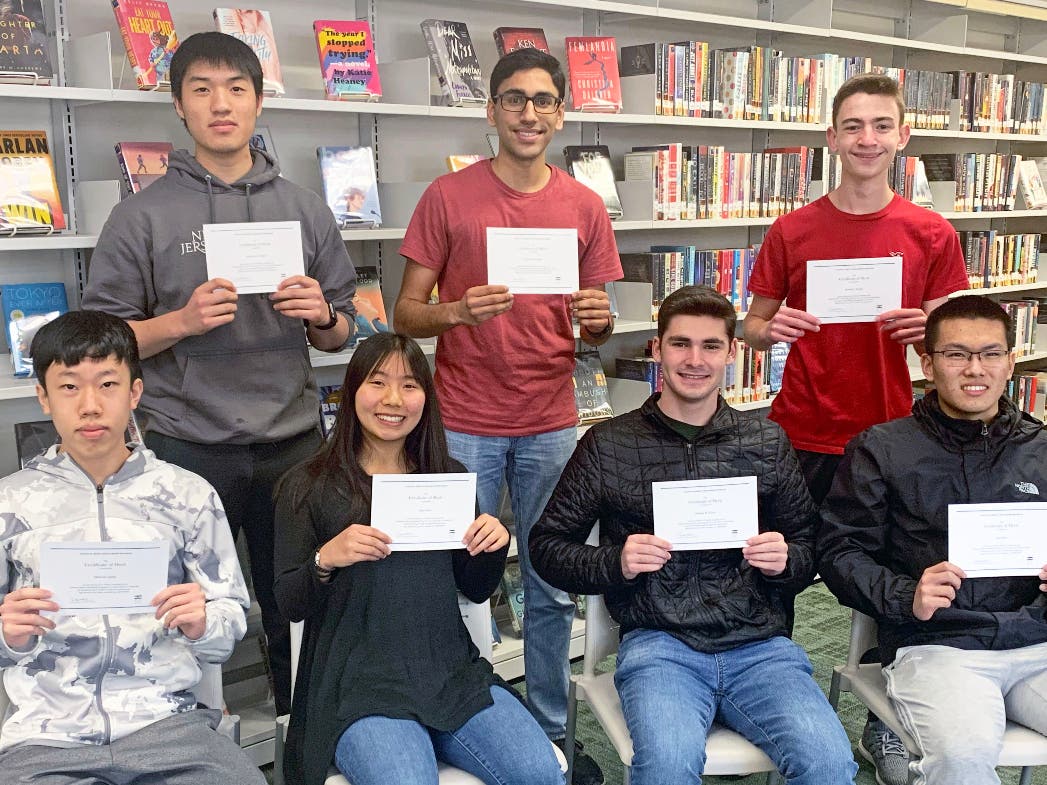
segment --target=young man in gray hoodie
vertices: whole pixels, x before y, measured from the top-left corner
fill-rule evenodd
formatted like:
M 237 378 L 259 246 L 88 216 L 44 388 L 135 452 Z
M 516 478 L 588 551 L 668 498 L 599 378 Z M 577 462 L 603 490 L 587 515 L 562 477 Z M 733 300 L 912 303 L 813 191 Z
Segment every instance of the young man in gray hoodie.
M 325 351 L 339 351 L 352 334 L 355 273 L 331 211 L 318 195 L 281 178 L 274 158 L 248 146 L 262 108 L 262 69 L 255 54 L 246 44 L 229 35 L 208 32 L 190 36 L 180 46 L 170 66 L 174 107 L 196 145 L 193 154 L 181 149 L 170 156 L 168 174 L 113 209 L 92 256 L 83 307 L 106 311 L 127 320 L 138 338 L 146 384 L 140 410 L 145 415 L 146 443 L 161 459 L 190 469 L 208 480 L 220 494 L 234 535 L 243 527 L 249 548 L 254 591 L 261 607 L 279 714 L 290 710 L 290 654 L 287 624 L 280 618 L 273 595 L 273 484 L 288 468 L 309 456 L 319 445 L 317 389 L 308 354 L 309 345 Z M 239 294 L 231 280 L 208 277 L 202 228 L 204 224 L 292 220 L 300 224 L 305 274 L 287 277 L 273 294 Z

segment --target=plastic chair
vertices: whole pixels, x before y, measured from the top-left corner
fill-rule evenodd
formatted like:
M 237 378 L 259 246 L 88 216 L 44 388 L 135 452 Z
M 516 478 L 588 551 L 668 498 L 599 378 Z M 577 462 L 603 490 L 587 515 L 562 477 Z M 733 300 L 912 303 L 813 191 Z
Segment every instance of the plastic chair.
M 628 785 L 633 749 L 612 673 L 597 674 L 596 666 L 619 648 L 618 628 L 609 615 L 602 595 L 591 595 L 586 597 L 586 621 L 585 644 L 582 675 L 571 676 L 565 746 L 568 759 L 568 783 L 571 777 L 579 700 L 585 701 L 615 748 L 625 769 L 624 784 Z M 735 732 L 714 723 L 707 738 L 705 775 L 745 775 L 768 771 L 767 785 L 782 782 L 775 766 L 762 750 Z
M 874 619 L 854 609 L 852 616 L 847 664 L 834 666 L 828 701 L 836 709 L 841 691 L 850 692 L 892 730 L 897 734 L 908 750 L 916 750 L 916 745 L 900 721 L 886 693 L 886 683 L 879 663 L 860 664 L 863 653 L 877 646 L 877 625 Z M 999 766 L 1021 767 L 1020 785 L 1030 785 L 1033 767 L 1047 765 L 1047 737 L 1015 723 L 1007 722 Z

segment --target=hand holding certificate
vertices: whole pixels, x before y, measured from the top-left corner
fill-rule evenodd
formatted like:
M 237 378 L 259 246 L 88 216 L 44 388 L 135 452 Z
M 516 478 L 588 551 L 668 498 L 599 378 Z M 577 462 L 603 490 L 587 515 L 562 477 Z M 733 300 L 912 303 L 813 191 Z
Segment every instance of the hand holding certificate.
M 901 307 L 903 260 L 899 255 L 873 258 L 822 260 L 807 261 L 807 274 L 806 311 L 825 324 L 873 322 L 881 314 Z
M 240 294 L 275 292 L 284 278 L 305 274 L 300 221 L 277 221 L 272 222 L 205 224 L 203 228 L 208 279 L 223 278 L 232 282 Z
M 757 482 L 755 476 L 713 479 L 657 482 L 652 483 L 655 535 L 671 543 L 674 550 L 702 550 L 740 548 L 746 546 L 748 539 L 758 534 Z
M 1047 503 L 1039 502 L 1021 503 L 975 504 L 949 505 L 949 519 L 948 560 L 962 569 L 968 578 L 1038 575 L 1047 562 Z
M 59 607 L 58 614 L 124 614 L 155 613 L 156 609 L 150 602 L 167 586 L 169 549 L 167 542 L 44 542 L 40 551 L 40 585 L 53 593 L 51 598 Z
M 463 540 L 475 517 L 476 491 L 476 473 L 449 473 L 445 474 L 406 474 L 374 475 L 372 480 L 371 524 L 386 533 L 391 541 L 389 548 L 393 551 L 416 551 L 458 549 L 464 547 Z
M 524 228 L 516 229 L 487 227 L 488 285 L 506 285 L 513 294 L 571 294 L 579 289 L 578 236 L 576 229 L 544 229 Z

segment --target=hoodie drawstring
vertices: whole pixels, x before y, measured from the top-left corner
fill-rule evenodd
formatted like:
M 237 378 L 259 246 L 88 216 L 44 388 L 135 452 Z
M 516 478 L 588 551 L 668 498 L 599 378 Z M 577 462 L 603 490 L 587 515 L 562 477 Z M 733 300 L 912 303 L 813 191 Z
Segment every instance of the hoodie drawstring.
M 215 198 L 212 185 L 212 176 L 209 174 L 204 177 L 207 188 L 209 199 L 210 223 L 217 223 L 216 218 L 216 211 Z
M 245 186 L 245 191 L 247 215 L 248 222 L 252 224 L 253 220 L 251 205 L 251 192 L 252 184 L 248 182 Z

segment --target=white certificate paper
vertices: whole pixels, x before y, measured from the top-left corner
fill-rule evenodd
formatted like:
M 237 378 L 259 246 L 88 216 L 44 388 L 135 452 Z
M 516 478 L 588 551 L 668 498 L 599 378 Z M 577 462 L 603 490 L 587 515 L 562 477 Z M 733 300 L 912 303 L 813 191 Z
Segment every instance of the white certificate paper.
M 578 238 L 576 229 L 499 228 L 487 227 L 488 285 L 506 285 L 512 294 L 570 294 L 579 290 Z
M 759 533 L 756 476 L 730 478 L 658 482 L 652 483 L 654 522 L 654 534 L 672 543 L 674 550 L 711 550 L 743 547 L 747 539 Z
M 948 560 L 962 569 L 969 578 L 1036 575 L 1047 562 L 1047 502 L 1021 502 L 1013 503 L 948 505 Z
M 46 542 L 40 545 L 40 587 L 52 591 L 52 600 L 59 605 L 58 615 L 93 614 L 123 614 L 156 613 L 150 602 L 168 583 L 169 544 L 165 541 L 155 542 Z
M 825 260 L 808 260 L 807 265 L 807 311 L 826 324 L 872 322 L 881 313 L 901 307 L 903 260 L 901 256 L 870 258 Z
M 283 279 L 296 275 L 305 275 L 300 221 L 279 221 L 273 222 L 203 224 L 208 279 L 224 278 L 235 284 L 238 294 L 265 293 L 274 292 Z
M 476 473 L 449 473 L 445 474 L 409 474 L 373 475 L 372 483 L 371 525 L 389 535 L 392 540 L 391 551 L 420 551 L 464 548 L 462 541 L 467 529 L 475 519 L 476 491 Z

